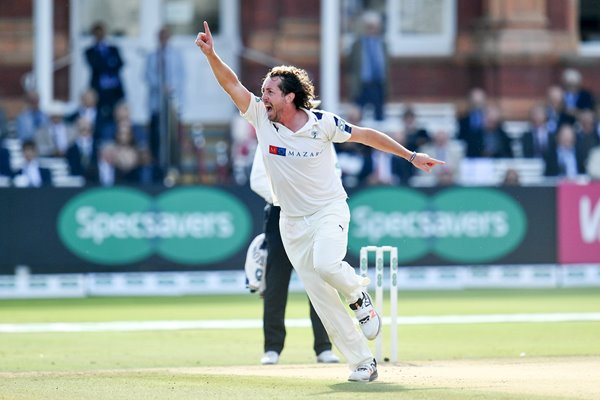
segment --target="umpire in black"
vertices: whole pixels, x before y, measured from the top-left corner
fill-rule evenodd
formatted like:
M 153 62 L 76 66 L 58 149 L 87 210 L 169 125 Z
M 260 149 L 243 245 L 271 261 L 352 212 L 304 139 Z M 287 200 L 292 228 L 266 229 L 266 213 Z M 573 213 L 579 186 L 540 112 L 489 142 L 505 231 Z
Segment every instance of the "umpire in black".
M 263 365 L 277 364 L 284 345 L 286 335 L 285 320 L 285 310 L 287 305 L 288 291 L 293 267 L 286 253 L 280 236 L 279 223 L 280 207 L 273 204 L 272 194 L 266 174 L 261 152 L 257 149 L 254 159 L 250 176 L 250 185 L 252 190 L 266 200 L 267 204 L 265 208 L 265 241 L 267 248 L 266 273 L 264 277 L 266 286 L 263 296 L 264 301 L 263 315 L 264 354 L 260 360 Z M 331 351 L 332 346 L 326 330 L 309 300 L 310 310 L 310 316 L 314 338 L 314 349 L 318 363 L 339 363 L 339 358 Z

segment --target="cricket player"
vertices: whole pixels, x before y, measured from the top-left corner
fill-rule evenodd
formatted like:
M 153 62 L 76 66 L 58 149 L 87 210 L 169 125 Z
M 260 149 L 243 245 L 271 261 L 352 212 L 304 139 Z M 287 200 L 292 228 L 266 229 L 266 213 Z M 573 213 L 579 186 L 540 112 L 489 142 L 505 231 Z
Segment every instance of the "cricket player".
M 381 321 L 365 288 L 370 281 L 357 274 L 353 268 L 342 259 L 346 256 L 350 215 L 346 193 L 334 167 L 332 142 L 358 142 L 406 159 L 419 169 L 430 172 L 433 167 L 444 162 L 432 158 L 426 154 L 410 151 L 385 134 L 373 129 L 350 125 L 336 115 L 325 111 L 311 109 L 311 102 L 314 98 L 314 87 L 305 70 L 290 66 L 282 66 L 271 69 L 263 81 L 261 97 L 254 96 L 239 80 L 236 74 L 217 55 L 208 23 L 204 21 L 204 32 L 199 32 L 195 42 L 205 56 L 219 84 L 230 97 L 244 118 L 254 126 L 273 194 L 281 209 L 279 226 L 284 247 L 332 341 L 347 361 L 352 371 L 348 379 L 352 381 L 368 382 L 377 379 L 377 365 L 365 339 L 374 340 L 380 332 Z M 354 312 L 363 333 L 358 332 L 339 295 Z

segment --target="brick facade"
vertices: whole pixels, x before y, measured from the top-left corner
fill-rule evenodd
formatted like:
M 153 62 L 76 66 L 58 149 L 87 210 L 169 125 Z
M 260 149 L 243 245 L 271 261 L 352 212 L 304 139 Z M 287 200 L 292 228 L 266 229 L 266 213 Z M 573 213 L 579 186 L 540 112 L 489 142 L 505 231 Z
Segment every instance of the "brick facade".
M 395 58 L 392 62 L 389 96 L 390 102 L 449 102 L 461 107 L 470 88 L 480 86 L 501 105 L 507 118 L 524 118 L 530 105 L 542 99 L 548 86 L 558 82 L 562 70 L 569 65 L 582 71 L 585 86 L 600 95 L 600 72 L 598 58 L 578 56 L 577 0 L 456 0 L 457 14 L 456 50 L 452 56 L 432 58 Z M 320 0 L 240 0 L 241 16 L 241 38 L 244 46 L 257 50 L 277 59 L 306 68 L 319 89 L 320 13 Z M 0 97 L 10 116 L 14 117 L 21 106 L 22 91 L 21 78 L 32 69 L 33 48 L 32 1 L 0 1 Z M 53 0 L 55 32 L 54 49 L 56 59 L 69 53 L 69 0 Z M 259 92 L 261 80 L 268 67 L 243 58 L 241 72 L 242 78 L 252 91 Z M 69 88 L 68 66 L 55 72 L 55 97 L 66 101 Z M 342 81 L 341 88 L 342 101 L 347 101 L 347 91 Z

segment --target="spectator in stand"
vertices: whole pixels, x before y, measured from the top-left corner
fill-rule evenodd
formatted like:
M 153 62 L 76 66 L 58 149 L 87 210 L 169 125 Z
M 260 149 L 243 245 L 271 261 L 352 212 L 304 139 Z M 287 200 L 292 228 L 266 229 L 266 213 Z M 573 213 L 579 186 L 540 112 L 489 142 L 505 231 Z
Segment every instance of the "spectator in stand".
M 80 103 L 77 109 L 72 113 L 65 118 L 70 123 L 78 123 L 79 118 L 84 118 L 88 120 L 91 126 L 92 132 L 95 132 L 96 125 L 97 111 L 97 97 L 96 92 L 92 89 L 85 89 L 81 94 L 80 99 Z M 94 136 L 98 136 L 95 133 Z
M 567 124 L 574 124 L 575 118 L 567 113 L 565 110 L 564 101 L 563 102 L 564 96 L 563 89 L 559 86 L 552 86 L 548 88 L 546 102 L 546 110 L 548 131 L 554 134 L 558 131 L 559 127 L 566 123 Z
M 22 151 L 24 159 L 24 162 L 22 166 L 17 172 L 15 178 L 15 185 L 19 187 L 35 187 L 50 186 L 52 183 L 51 173 L 49 169 L 40 167 L 37 155 L 37 150 L 35 142 L 31 140 L 27 140 L 22 143 Z
M 533 107 L 530 111 L 530 125 L 529 130 L 523 133 L 520 139 L 523 155 L 526 158 L 537 158 L 544 159 L 547 155 L 548 149 L 551 147 L 555 132 L 549 130 L 547 116 L 545 106 L 540 104 Z
M 436 173 L 435 178 L 436 179 L 435 183 L 437 186 L 446 187 L 453 186 L 457 185 L 457 179 L 458 171 L 454 170 L 443 165 L 442 171 Z
M 119 50 L 116 46 L 107 43 L 106 38 L 106 30 L 105 26 L 102 22 L 98 22 L 93 25 L 91 32 L 95 39 L 95 43 L 85 51 L 85 58 L 90 69 L 91 75 L 90 86 L 97 94 L 97 100 L 96 131 L 99 136 L 95 138 L 97 143 L 99 143 L 104 140 L 114 140 L 114 137 L 107 137 L 108 133 L 105 130 L 106 125 L 113 121 L 113 112 L 115 105 L 125 97 L 123 86 L 120 75 L 121 70 L 124 65 Z
M 590 178 L 596 180 L 600 180 L 600 145 L 593 148 L 590 152 L 587 160 L 586 171 Z
M 139 165 L 139 155 L 134 136 L 131 129 L 131 125 L 125 122 L 121 122 L 118 126 L 117 134 L 113 154 L 114 152 L 114 164 L 116 171 L 117 183 L 134 183 L 136 180 L 136 171 Z
M 48 127 L 49 137 L 50 141 L 44 149 L 38 144 L 39 155 L 43 156 L 50 156 L 63 157 L 71 144 L 75 138 L 76 134 L 74 128 L 66 123 L 65 118 L 64 105 L 57 103 L 51 103 L 48 109 L 48 113 L 50 120 Z
M 484 124 L 482 129 L 469 131 L 469 135 L 466 142 L 466 157 L 506 158 L 512 158 L 513 154 L 510 139 L 502 126 L 502 121 L 500 111 L 496 106 L 488 105 L 484 117 Z
M 519 186 L 521 185 L 519 172 L 516 169 L 512 168 L 508 168 L 505 173 L 502 183 L 502 186 Z
M 48 135 L 47 128 L 49 124 L 49 117 L 39 108 L 39 94 L 35 91 L 28 91 L 25 96 L 25 109 L 16 117 L 17 136 L 21 142 L 36 140 L 37 137 Z
M 460 165 L 465 155 L 464 146 L 459 142 L 450 138 L 450 134 L 445 129 L 439 129 L 434 133 L 432 142 L 425 144 L 419 148 L 419 152 L 424 152 L 439 160 L 446 161 L 442 168 L 433 171 L 433 176 L 435 176 L 436 184 L 441 185 L 447 185 L 449 179 L 454 182 L 454 177 L 457 176 L 460 170 Z
M 584 110 L 595 110 L 595 100 L 592 93 L 582 87 L 582 77 L 579 71 L 569 68 L 564 70 L 562 76 L 562 82 L 564 90 L 564 99 L 565 111 L 573 117 L 577 117 L 577 112 Z
M 149 54 L 146 60 L 145 75 L 149 90 L 149 99 L 150 122 L 148 142 L 154 160 L 160 160 L 160 153 L 161 143 L 168 138 L 167 134 L 169 126 L 167 119 L 171 110 L 179 110 L 183 101 L 185 74 L 183 58 L 180 52 L 169 44 L 171 34 L 168 28 L 164 27 L 158 33 L 159 46 L 155 51 Z
M 382 24 L 381 15 L 374 11 L 366 11 L 362 16 L 362 32 L 352 46 L 348 61 L 348 77 L 350 97 L 355 104 L 359 106 L 362 114 L 366 105 L 373 106 L 375 120 L 384 121 L 384 107 L 386 92 L 388 53 L 382 34 Z
M 11 178 L 13 177 L 13 173 L 11 165 L 11 156 L 9 150 L 2 146 L 0 146 L 0 176 Z
M 427 130 L 419 126 L 418 127 L 415 111 L 409 106 L 407 106 L 402 115 L 402 120 L 404 128 L 404 132 L 406 136 L 407 144 L 408 147 L 418 149 L 422 146 L 431 141 L 431 139 Z
M 114 155 L 115 145 L 109 142 L 100 145 L 98 151 L 97 163 L 93 163 L 88 176 L 87 183 L 98 184 L 105 187 L 109 187 L 114 186 L 117 182 L 117 172 L 114 164 L 115 154 Z
M 480 88 L 473 88 L 469 94 L 468 105 L 467 110 L 459 116 L 458 123 L 459 128 L 458 139 L 462 140 L 467 143 L 468 143 L 471 137 L 479 136 L 484 127 L 487 100 L 486 99 L 486 94 L 484 90 Z
M 139 149 L 139 164 L 135 172 L 135 176 L 134 183 L 138 183 L 144 185 L 153 185 L 160 184 L 164 181 L 165 175 L 163 170 L 153 159 L 150 149 L 146 148 Z
M 579 144 L 581 155 L 584 164 L 586 164 L 591 150 L 600 144 L 600 131 L 599 131 L 594 111 L 587 109 L 579 112 L 576 125 L 575 126 L 575 130 L 577 137 L 577 143 Z
M 143 147 L 147 146 L 148 142 L 145 129 L 140 124 L 134 124 L 131 119 L 129 106 L 124 101 L 117 104 L 114 109 L 114 117 L 112 122 L 108 123 L 106 128 L 107 136 L 106 141 L 115 142 L 118 131 L 120 125 L 128 125 L 133 135 L 136 145 Z M 100 143 L 96 143 L 98 146 Z
M 367 179 L 368 184 L 373 185 L 409 185 L 410 179 L 414 173 L 414 167 L 400 158 L 378 150 L 373 149 L 369 157 L 365 158 L 365 170 L 364 172 L 368 174 Z M 383 131 L 403 146 L 407 146 L 407 142 L 405 133 L 401 129 L 395 128 L 388 129 Z
M 577 137 L 573 127 L 565 123 L 558 131 L 555 143 L 550 149 L 546 159 L 545 176 L 571 179 L 575 178 L 579 175 L 585 173 L 585 168 L 582 155 L 581 148 L 577 143 Z
M 66 153 L 66 157 L 71 175 L 84 177 L 86 180 L 90 179 L 95 164 L 97 163 L 95 147 L 93 141 L 92 121 L 84 116 L 81 116 L 77 121 L 77 137 L 68 149 Z

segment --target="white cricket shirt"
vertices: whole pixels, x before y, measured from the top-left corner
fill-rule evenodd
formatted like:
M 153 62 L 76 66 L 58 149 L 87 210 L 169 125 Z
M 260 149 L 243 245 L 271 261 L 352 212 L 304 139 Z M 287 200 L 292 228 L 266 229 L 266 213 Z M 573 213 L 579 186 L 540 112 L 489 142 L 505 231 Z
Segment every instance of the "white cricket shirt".
M 268 119 L 266 109 L 261 99 L 255 96 L 251 99 L 247 112 L 241 115 L 255 127 L 258 142 L 258 146 L 262 152 L 266 170 L 271 183 L 271 187 L 283 213 L 288 216 L 294 217 L 309 216 L 331 203 L 341 199 L 345 200 L 347 196 L 335 167 L 336 162 L 332 142 L 341 143 L 350 139 L 350 128 L 343 119 L 331 113 L 319 110 L 302 110 L 308 114 L 308 122 L 295 133 L 279 123 L 272 122 Z
M 264 199 L 267 203 L 274 204 L 274 198 L 267 173 L 265 169 L 262 152 L 258 147 L 255 152 L 250 175 L 250 187 L 253 191 Z

